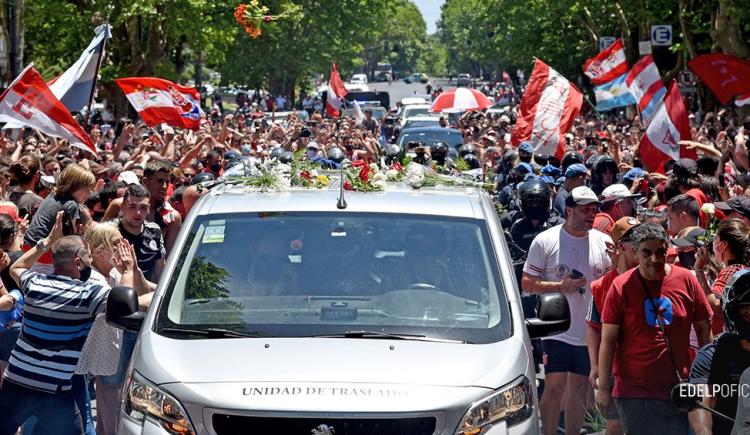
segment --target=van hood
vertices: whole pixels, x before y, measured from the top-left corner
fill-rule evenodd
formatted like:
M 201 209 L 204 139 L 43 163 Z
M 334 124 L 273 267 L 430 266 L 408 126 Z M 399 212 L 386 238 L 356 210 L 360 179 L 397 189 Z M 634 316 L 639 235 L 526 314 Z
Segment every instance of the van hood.
M 134 368 L 145 377 L 158 385 L 173 383 L 306 383 L 375 384 L 463 387 L 473 386 L 493 389 L 506 384 L 529 371 L 529 356 L 522 340 L 516 336 L 492 344 L 462 344 L 381 339 L 329 338 L 271 338 L 174 339 L 161 336 L 149 331 L 141 336 L 134 358 Z

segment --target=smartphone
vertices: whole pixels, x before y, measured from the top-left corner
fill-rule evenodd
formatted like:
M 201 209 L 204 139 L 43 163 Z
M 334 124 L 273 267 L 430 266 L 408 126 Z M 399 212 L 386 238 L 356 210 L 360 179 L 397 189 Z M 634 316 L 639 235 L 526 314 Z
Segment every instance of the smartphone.
M 584 275 L 579 271 L 575 269 L 572 269 L 571 273 L 569 275 L 571 279 L 579 279 L 584 277 Z M 582 295 L 585 293 L 585 287 L 581 287 L 578 289 L 578 293 Z
M 75 231 L 73 227 L 73 220 L 69 213 L 65 211 L 62 219 L 63 231 L 63 235 L 67 236 L 70 235 L 74 235 Z

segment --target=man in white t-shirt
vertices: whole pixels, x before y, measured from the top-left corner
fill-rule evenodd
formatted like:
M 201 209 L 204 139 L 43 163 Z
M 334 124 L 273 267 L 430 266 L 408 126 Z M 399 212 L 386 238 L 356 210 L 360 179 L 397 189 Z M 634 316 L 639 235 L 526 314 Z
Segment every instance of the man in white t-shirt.
M 565 415 L 565 433 L 570 434 L 579 434 L 584 417 L 590 367 L 586 344 L 586 313 L 592 297 L 590 283 L 604 275 L 611 267 L 611 261 L 607 253 L 607 245 L 613 245 L 610 237 L 592 228 L 600 202 L 594 192 L 586 186 L 573 188 L 565 202 L 567 219 L 564 224 L 553 227 L 539 234 L 532 242 L 523 271 L 522 286 L 524 291 L 538 294 L 556 292 L 564 294 L 570 307 L 571 325 L 568 331 L 543 341 L 545 368 L 545 389 L 540 404 L 544 435 L 555 435 L 563 399 L 566 392 Z

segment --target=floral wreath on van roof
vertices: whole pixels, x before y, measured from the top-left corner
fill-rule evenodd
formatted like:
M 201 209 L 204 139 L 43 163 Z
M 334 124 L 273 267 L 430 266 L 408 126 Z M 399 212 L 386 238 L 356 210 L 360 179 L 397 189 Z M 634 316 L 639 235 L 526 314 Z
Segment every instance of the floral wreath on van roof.
M 389 184 L 398 183 L 405 183 L 415 189 L 424 187 L 447 186 L 481 187 L 491 192 L 493 184 L 481 182 L 468 178 L 471 174 L 457 172 L 451 175 L 440 174 L 433 168 L 409 161 L 405 167 L 397 162 L 389 166 L 372 163 L 368 164 L 364 161 L 356 161 L 343 168 L 344 189 L 349 191 L 368 192 L 386 190 Z M 328 188 L 334 178 L 338 179 L 341 171 L 324 169 L 315 163 L 301 160 L 298 155 L 288 164 L 273 160 L 249 167 L 249 175 L 232 175 L 225 178 L 227 184 L 243 185 L 262 192 L 273 192 L 288 191 L 293 187 L 315 189 Z

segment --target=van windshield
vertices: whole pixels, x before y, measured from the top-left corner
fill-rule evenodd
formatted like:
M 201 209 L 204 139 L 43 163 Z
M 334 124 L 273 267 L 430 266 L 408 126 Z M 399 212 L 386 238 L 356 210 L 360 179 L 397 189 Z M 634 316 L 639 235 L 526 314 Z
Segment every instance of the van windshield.
M 155 329 L 157 333 L 182 338 L 200 338 L 200 334 L 178 334 L 185 331 L 221 330 L 262 337 L 306 337 L 369 332 L 485 344 L 509 337 L 511 325 L 507 302 L 485 221 L 481 220 L 396 214 L 283 212 L 279 213 L 249 213 L 202 216 L 197 219 L 181 252 L 159 310 Z

